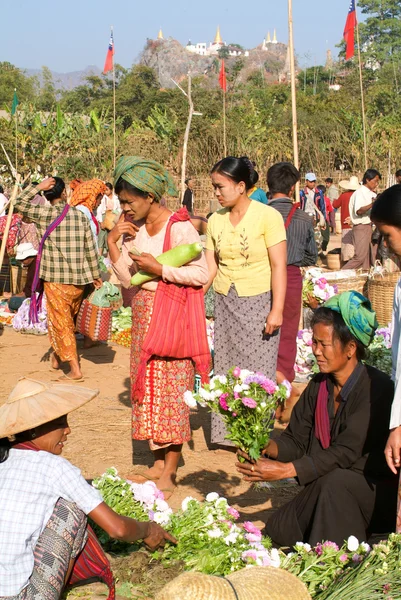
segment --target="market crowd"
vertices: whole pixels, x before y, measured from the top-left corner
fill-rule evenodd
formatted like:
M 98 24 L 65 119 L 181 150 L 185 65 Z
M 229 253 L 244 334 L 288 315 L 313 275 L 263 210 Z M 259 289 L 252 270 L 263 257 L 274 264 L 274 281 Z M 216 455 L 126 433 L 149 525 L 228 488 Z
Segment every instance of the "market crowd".
M 167 500 L 175 491 L 182 446 L 191 439 L 190 411 L 183 394 L 194 387 L 196 373 L 207 383 L 210 371 L 223 377 L 235 364 L 281 383 L 295 381 L 296 339 L 302 312 L 302 270 L 325 260 L 331 233 L 337 229 L 339 215 L 342 229 L 341 258 L 343 270 L 369 269 L 378 258 L 398 264 L 401 254 L 401 182 L 376 195 L 382 177 L 376 169 L 367 170 L 361 184 L 356 176 L 339 182 L 341 192 L 330 177 L 320 186 L 314 173 L 308 172 L 298 198 L 296 192 L 302 176 L 292 164 L 284 162 L 270 166 L 266 176 L 267 194 L 262 188 L 254 164 L 247 157 L 225 157 L 211 168 L 211 181 L 220 209 L 206 218 L 197 214 L 193 179 L 189 178 L 181 209 L 171 212 L 165 198 L 178 196 L 172 177 L 160 163 L 140 157 L 123 156 L 117 162 L 113 184 L 96 179 L 66 183 L 57 176 L 24 186 L 17 197 L 7 243 L 9 258 L 2 268 L 0 285 L 7 294 L 12 253 L 27 272 L 25 288 L 9 298 L 9 310 L 19 311 L 29 299 L 29 319 L 34 321 L 46 305 L 52 369 L 60 374 L 57 383 L 49 384 L 21 378 L 0 410 L 0 599 L 58 599 L 65 585 L 99 575 L 112 588 L 114 582 L 107 559 L 86 517 L 113 537 L 127 542 L 142 539 L 151 549 L 175 540 L 155 522 L 141 523 L 114 513 L 74 466 L 60 456 L 70 430 L 67 415 L 95 397 L 97 392 L 75 384 L 83 381 L 75 334 L 76 318 L 82 304 L 104 285 L 100 265 L 105 259 L 132 309 L 132 335 L 130 362 L 133 440 L 148 440 L 155 462 L 137 481 L 153 480 Z M 233 467 L 250 482 L 296 479 L 302 491 L 270 517 L 264 530 L 276 547 L 291 547 L 299 541 L 315 544 L 328 539 L 341 545 L 351 534 L 364 541 L 372 534 L 401 530 L 401 511 L 397 509 L 401 438 L 401 360 L 398 349 L 401 327 L 401 284 L 397 285 L 394 304 L 393 337 L 393 378 L 364 363 L 365 353 L 379 324 L 368 299 L 353 290 L 335 296 L 312 312 L 313 350 L 319 369 L 293 408 L 288 426 L 280 436 L 270 441 L 257 462 L 242 451 Z M 206 330 L 205 297 L 214 303 L 215 341 L 212 365 Z M 213 413 L 211 442 L 228 446 L 224 421 Z M 4 231 L 10 206 L 0 190 L 0 235 Z M 170 251 L 173 262 L 159 262 L 155 257 Z M 130 282 L 140 272 L 140 285 Z

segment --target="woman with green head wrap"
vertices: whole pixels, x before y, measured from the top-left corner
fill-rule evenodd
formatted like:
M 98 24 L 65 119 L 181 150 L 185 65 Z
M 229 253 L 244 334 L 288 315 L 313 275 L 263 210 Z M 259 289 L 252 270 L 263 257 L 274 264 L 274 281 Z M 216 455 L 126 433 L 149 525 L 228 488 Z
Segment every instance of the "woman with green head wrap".
M 208 272 L 206 262 L 202 254 L 196 259 L 181 268 L 163 266 L 154 259 L 164 252 L 165 239 L 170 239 L 170 247 L 199 242 L 199 236 L 190 221 L 187 211 L 181 211 L 173 216 L 171 211 L 159 203 L 164 194 L 176 196 L 177 192 L 168 171 L 157 162 L 139 157 L 122 156 L 116 166 L 114 186 L 123 211 L 119 221 L 108 235 L 109 252 L 114 271 L 124 287 L 129 288 L 131 278 L 139 269 L 154 275 L 158 278 L 132 289 L 132 314 L 133 318 L 131 359 L 132 419 L 132 434 L 134 439 L 148 440 L 155 459 L 154 466 L 143 473 L 141 477 L 130 476 L 137 480 L 154 479 L 167 498 L 175 490 L 177 469 L 183 443 L 190 440 L 189 409 L 184 400 L 184 392 L 193 388 L 194 380 L 194 365 L 191 357 L 182 359 L 152 357 L 146 364 L 145 395 L 139 402 L 134 393 L 143 365 L 141 350 L 144 346 L 149 328 L 154 319 L 168 319 L 167 315 L 153 311 L 156 292 L 160 281 L 171 283 L 173 288 L 180 286 L 199 288 L 208 282 Z M 197 325 L 200 333 L 205 327 L 205 318 L 200 315 Z M 165 323 L 161 322 L 160 336 L 166 335 Z M 122 242 L 121 252 L 117 244 L 121 238 Z
M 388 375 L 362 363 L 366 348 L 372 340 L 377 326 L 376 317 L 368 300 L 359 293 L 351 291 L 334 297 L 315 312 L 312 320 L 313 336 L 312 349 L 321 373 L 314 376 L 294 408 L 288 428 L 276 441 L 270 441 L 265 451 L 265 457 L 254 463 L 238 463 L 237 468 L 247 481 L 271 481 L 294 477 L 304 489 L 291 501 L 277 510 L 267 523 L 265 532 L 278 546 L 291 546 L 300 541 L 314 545 L 328 539 L 340 546 L 352 535 L 363 541 L 367 541 L 369 534 L 393 531 L 395 526 L 396 488 L 396 477 L 386 465 L 384 454 L 394 387 Z

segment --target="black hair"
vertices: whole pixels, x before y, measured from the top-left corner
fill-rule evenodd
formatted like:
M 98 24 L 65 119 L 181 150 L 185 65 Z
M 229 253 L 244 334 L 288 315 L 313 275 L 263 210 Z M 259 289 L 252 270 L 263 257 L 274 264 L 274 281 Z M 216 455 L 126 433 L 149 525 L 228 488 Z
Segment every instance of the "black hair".
M 385 190 L 374 202 L 371 212 L 371 221 L 396 227 L 401 229 L 401 184 L 397 184 Z
M 208 219 L 215 213 L 213 212 L 209 212 L 206 216 L 207 220 Z
M 4 194 L 2 193 L 4 193 L 4 189 L 3 186 L 0 185 L 0 193 Z
M 330 183 L 331 185 L 333 183 L 333 179 L 329 177 L 328 176 L 325 180 L 326 183 Z
M 325 185 L 321 184 L 317 186 L 317 190 L 318 189 L 324 194 L 326 194 L 326 189 L 327 189 Z
M 251 161 L 246 157 L 239 158 L 230 156 L 221 160 L 215 164 L 210 173 L 218 173 L 224 175 L 232 180 L 236 183 L 244 182 L 247 191 L 253 187 L 258 180 L 258 175 L 255 170 Z M 255 181 L 255 173 L 257 177 Z
M 301 177 L 299 172 L 292 163 L 286 162 L 280 162 L 273 165 L 270 168 L 267 173 L 267 184 L 269 189 L 269 193 L 273 195 L 279 193 L 284 194 L 288 196 L 292 187 L 299 181 Z
M 364 185 L 369 181 L 373 180 L 374 178 L 378 176 L 381 181 L 382 177 L 380 173 L 380 172 L 375 169 L 368 169 L 365 173 L 363 177 L 363 185 Z
M 351 332 L 347 326 L 341 314 L 326 307 L 319 307 L 313 314 L 310 325 L 312 328 L 316 325 L 321 323 L 328 326 L 332 326 L 333 330 L 333 338 L 339 341 L 343 349 L 352 341 L 356 344 L 357 349 L 356 352 L 356 356 L 359 361 L 365 360 L 365 347 Z
M 185 185 L 188 185 L 189 181 L 190 181 L 194 178 L 191 177 L 189 177 L 185 179 Z
M 111 190 L 113 190 L 113 185 L 109 182 L 105 182 L 106 187 Z
M 396 177 L 401 177 L 401 169 L 400 169 L 396 171 L 395 176 Z
M 11 444 L 8 438 L 4 438 L 0 439 L 0 463 L 4 462 L 8 459 L 11 446 Z
M 55 181 L 55 185 L 49 190 L 44 191 L 43 194 L 48 201 L 51 202 L 60 198 L 62 193 L 65 189 L 65 184 L 63 180 L 59 177 L 54 177 Z
M 120 177 L 115 185 L 115 191 L 118 196 L 122 191 L 125 191 L 132 195 L 139 196 L 145 199 L 149 196 L 149 193 L 144 191 L 137 188 Z M 155 198 L 156 202 L 158 200 Z

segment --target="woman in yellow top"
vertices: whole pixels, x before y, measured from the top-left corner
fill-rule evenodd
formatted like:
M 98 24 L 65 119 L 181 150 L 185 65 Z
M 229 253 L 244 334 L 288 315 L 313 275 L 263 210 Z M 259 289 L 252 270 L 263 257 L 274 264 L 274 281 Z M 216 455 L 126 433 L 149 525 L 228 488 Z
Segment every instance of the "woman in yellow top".
M 253 201 L 247 195 L 252 186 L 252 164 L 244 158 L 227 157 L 216 164 L 212 169 L 211 176 L 215 194 L 222 208 L 209 219 L 207 234 L 206 253 L 209 270 L 208 289 L 212 283 L 215 291 L 215 354 L 214 371 L 216 375 L 223 375 L 233 366 L 262 373 L 271 379 L 275 379 L 279 339 L 279 330 L 283 320 L 283 310 L 286 291 L 286 268 L 287 260 L 286 233 L 282 217 L 275 209 Z M 225 435 L 225 429 L 220 417 L 212 414 L 212 443 L 223 443 Z

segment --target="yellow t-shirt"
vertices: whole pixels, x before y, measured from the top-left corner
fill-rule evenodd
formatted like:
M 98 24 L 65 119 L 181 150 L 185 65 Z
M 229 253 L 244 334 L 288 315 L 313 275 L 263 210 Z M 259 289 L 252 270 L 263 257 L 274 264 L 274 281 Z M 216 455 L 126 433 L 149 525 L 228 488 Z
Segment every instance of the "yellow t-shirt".
M 225 208 L 220 210 L 212 215 L 208 222 L 206 248 L 216 253 L 219 265 L 217 274 L 214 281 L 214 288 L 216 292 L 227 295 L 231 285 L 234 284 L 240 297 L 246 297 L 258 295 L 271 290 L 271 269 L 267 249 L 287 239 L 282 215 L 273 208 L 257 202 L 252 202 L 240 223 L 235 228 L 230 221 L 230 210 Z

